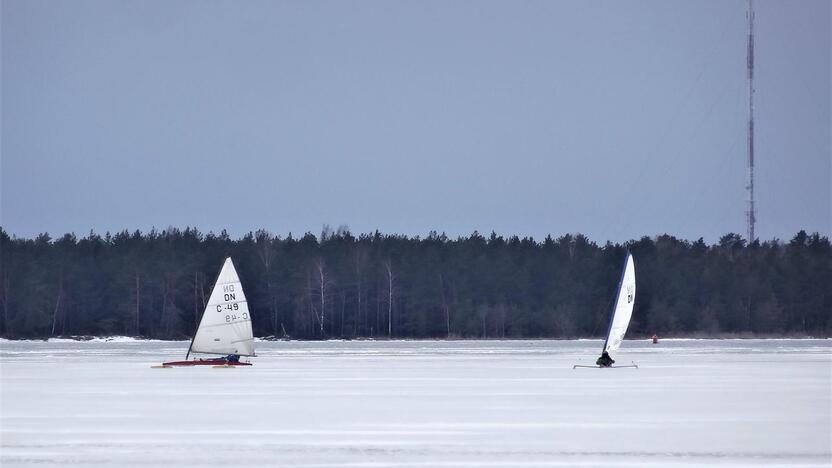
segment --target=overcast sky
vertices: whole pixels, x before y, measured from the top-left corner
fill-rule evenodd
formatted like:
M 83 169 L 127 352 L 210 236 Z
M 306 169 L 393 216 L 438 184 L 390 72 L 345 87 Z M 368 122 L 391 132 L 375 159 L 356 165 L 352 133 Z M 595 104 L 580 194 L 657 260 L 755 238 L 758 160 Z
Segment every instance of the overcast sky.
M 323 224 L 348 225 L 352 231 L 423 235 L 434 229 L 456 236 L 478 231 L 534 237 L 578 231 L 601 243 L 664 233 L 712 242 L 727 231 L 745 234 L 746 122 L 746 1 L 331 1 L 72 1 L 2 0 L 2 157 L 0 161 L 2 227 L 14 235 L 78 233 L 193 226 L 205 231 L 226 229 L 235 237 L 262 227 L 279 234 L 319 233 Z M 832 212 L 830 121 L 830 1 L 756 1 L 756 177 L 759 237 L 789 239 L 799 228 L 830 235 Z

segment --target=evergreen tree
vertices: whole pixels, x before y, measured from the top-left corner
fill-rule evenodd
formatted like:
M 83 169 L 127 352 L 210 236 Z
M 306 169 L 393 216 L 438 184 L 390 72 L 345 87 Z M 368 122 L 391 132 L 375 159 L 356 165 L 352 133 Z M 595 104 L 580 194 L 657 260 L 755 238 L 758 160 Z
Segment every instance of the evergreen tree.
M 560 338 L 599 336 L 605 334 L 625 253 L 630 249 L 636 260 L 638 293 L 629 335 L 774 335 L 829 336 L 832 329 L 832 249 L 828 238 L 800 231 L 786 243 L 777 240 L 748 243 L 738 234 L 727 234 L 711 247 L 701 239 L 692 242 L 665 235 L 617 244 L 598 245 L 578 233 L 536 240 L 477 233 L 453 239 L 433 231 L 425 238 L 375 233 L 355 236 L 344 225 L 335 230 L 326 226 L 321 234 L 281 238 L 261 229 L 234 241 L 226 232 L 202 234 L 194 228 L 91 234 L 80 239 L 71 233 L 54 239 L 46 232 L 33 239 L 13 238 L 0 227 L 0 335 L 10 337 L 122 334 L 161 338 L 192 337 L 225 256 L 233 256 L 248 298 L 256 334 L 308 339 L 373 337 Z

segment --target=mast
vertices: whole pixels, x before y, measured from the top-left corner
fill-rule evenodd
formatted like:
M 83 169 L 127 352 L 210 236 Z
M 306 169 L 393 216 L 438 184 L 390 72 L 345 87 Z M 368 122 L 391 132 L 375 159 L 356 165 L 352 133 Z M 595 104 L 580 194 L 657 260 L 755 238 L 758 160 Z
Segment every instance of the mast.
M 192 337 L 186 356 L 185 360 L 187 361 L 191 352 L 194 342 L 197 333 L 201 324 L 202 317 L 200 317 L 200 321 L 197 323 L 197 327 Z M 213 288 L 216 288 L 221 274 L 225 266 L 225 262 L 226 262 L 231 258 L 227 256 L 222 266 L 216 276 L 214 281 L 214 285 L 212 289 L 213 294 Z M 205 314 L 205 310 L 203 310 L 203 317 Z
M 623 285 L 624 279 L 627 269 L 628 264 L 631 254 L 628 249 L 625 258 L 624 267 L 623 267 L 618 285 L 617 287 L 611 315 L 607 335 L 602 348 L 602 354 L 606 351 L 613 325 L 615 321 L 615 317 L 618 306 L 618 300 L 620 296 L 621 289 Z
M 755 228 L 756 216 L 754 196 L 754 130 L 753 107 L 754 89 L 753 78 L 754 56 L 754 36 L 753 32 L 754 20 L 753 0 L 748 0 L 748 6 L 747 17 L 748 23 L 747 74 L 749 99 L 748 128 L 748 142 L 747 181 L 746 188 L 748 197 L 746 214 L 747 222 L 747 230 L 748 242 L 751 243 L 755 241 Z

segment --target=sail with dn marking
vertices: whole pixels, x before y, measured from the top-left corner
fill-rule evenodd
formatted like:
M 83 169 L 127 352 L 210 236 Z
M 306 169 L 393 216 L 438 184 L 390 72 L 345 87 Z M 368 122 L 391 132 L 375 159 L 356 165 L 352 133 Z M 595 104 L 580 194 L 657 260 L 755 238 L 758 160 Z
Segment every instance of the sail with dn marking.
M 254 344 L 251 320 L 246 298 L 239 278 L 230 256 L 225 261 L 216 281 L 209 300 L 202 317 L 188 353 L 202 353 L 227 355 L 254 356 Z
M 630 321 L 632 315 L 636 290 L 634 261 L 632 255 L 628 252 L 625 264 L 619 284 L 615 305 L 613 309 L 612 315 L 606 341 L 605 340 L 603 351 L 612 353 L 618 349 L 622 342 Z

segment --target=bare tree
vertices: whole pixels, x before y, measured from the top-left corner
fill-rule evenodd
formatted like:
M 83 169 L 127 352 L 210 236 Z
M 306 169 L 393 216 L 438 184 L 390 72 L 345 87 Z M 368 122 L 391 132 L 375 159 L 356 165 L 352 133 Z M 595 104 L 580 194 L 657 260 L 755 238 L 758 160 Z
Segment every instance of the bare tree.
M 10 286 L 9 282 L 10 282 L 9 276 L 6 268 L 2 268 L 2 285 L 0 285 L 2 292 L 3 318 L 3 327 L 2 331 L 5 333 L 12 333 L 9 325 L 9 318 Z
M 376 298 L 376 303 L 375 326 L 375 331 L 377 332 L 381 329 L 380 324 L 380 313 L 382 298 L 382 293 L 381 289 L 377 289 Z M 372 338 L 374 336 L 373 329 L 371 326 L 371 332 L 370 334 Z
M 344 335 L 344 318 L 346 306 L 346 292 L 342 290 L 341 294 L 341 298 L 340 319 L 340 336 L 343 337 Z
M 319 322 L 321 338 L 326 336 L 325 327 L 326 317 L 327 297 L 330 292 L 330 281 L 324 260 L 319 257 L 314 263 L 312 270 L 314 288 L 314 292 L 320 309 L 315 311 L 315 315 Z
M 450 324 L 450 309 L 446 295 L 445 290 L 445 283 L 444 276 L 440 271 L 439 275 L 439 282 L 440 294 L 444 315 L 446 326 L 446 337 L 450 337 L 451 333 Z
M 394 275 L 391 261 L 388 259 L 384 264 L 386 275 L 387 280 L 388 310 L 388 337 L 392 337 L 392 317 L 393 301 L 394 289 L 395 275 Z
M 264 278 L 266 283 L 270 306 L 272 314 L 273 332 L 275 336 L 278 334 L 278 327 L 285 330 L 282 323 L 282 319 L 278 324 L 277 298 L 274 289 L 274 285 L 272 281 L 272 267 L 276 254 L 275 246 L 270 234 L 264 230 L 259 230 L 256 234 L 255 241 L 258 256 L 264 268 Z
M 51 331 L 51 336 L 55 336 L 56 327 L 58 319 L 59 312 L 61 311 L 61 302 L 63 295 L 64 290 L 63 271 L 59 272 L 59 278 L 58 291 L 53 314 L 53 319 Z
M 198 273 L 196 270 L 194 273 L 193 291 L 194 293 L 194 322 L 195 330 L 199 325 L 200 314 L 199 307 L 198 282 Z
M 162 299 L 162 306 L 161 315 L 159 321 L 159 326 L 163 333 L 167 334 L 169 330 L 169 327 L 167 327 L 167 309 L 168 299 L 170 291 L 169 282 L 169 275 L 164 274 L 163 278 Z
M 162 278 L 162 308 L 161 315 L 159 319 L 159 326 L 165 336 L 173 336 L 178 326 L 178 320 L 181 315 L 181 311 L 177 305 L 177 298 L 179 297 L 177 291 L 177 285 L 182 284 L 186 279 L 175 272 L 166 272 Z
M 486 304 L 480 304 L 477 308 L 477 312 L 481 320 L 482 330 L 482 337 L 483 339 L 487 338 L 487 334 L 486 321 L 489 315 L 490 307 Z
M 495 328 L 495 335 L 499 338 L 505 338 L 505 324 L 506 320 L 507 308 L 504 303 L 501 302 L 496 305 L 496 316 L 494 324 Z
M 306 289 L 307 297 L 306 302 L 309 308 L 309 334 L 314 335 L 319 320 L 317 308 L 315 306 L 315 289 L 313 286 L 314 282 L 311 267 L 306 277 Z
M 140 301 L 141 293 L 140 274 L 137 268 L 135 271 L 135 292 L 136 296 L 135 323 L 135 332 L 136 336 L 140 336 Z
M 356 279 L 357 307 L 357 322 L 356 329 L 354 329 L 353 334 L 360 334 L 362 331 L 362 315 L 363 309 L 362 305 L 363 293 L 363 272 L 367 257 L 366 251 L 358 244 L 354 252 L 354 260 Z
M 324 224 L 322 228 L 322 232 L 321 233 L 319 242 L 322 243 L 336 235 L 336 233 L 334 232 L 329 224 Z

